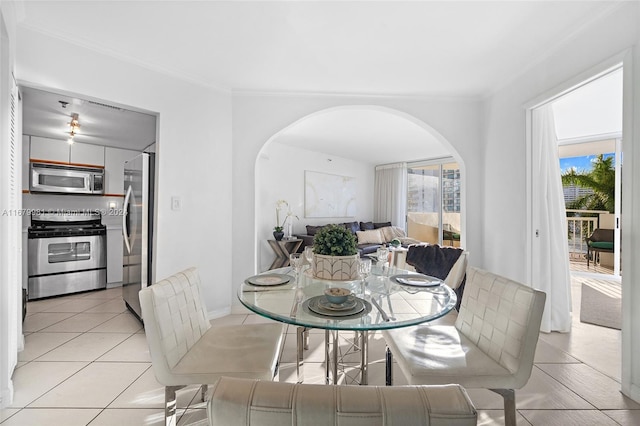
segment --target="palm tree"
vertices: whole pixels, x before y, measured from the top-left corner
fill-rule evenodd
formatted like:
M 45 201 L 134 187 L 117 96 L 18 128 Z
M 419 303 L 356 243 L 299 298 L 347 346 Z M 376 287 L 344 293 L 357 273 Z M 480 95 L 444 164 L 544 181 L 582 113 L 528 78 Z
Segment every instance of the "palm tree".
M 604 158 L 603 154 L 598 154 L 594 162 L 592 170 L 577 172 L 573 169 L 569 170 L 562 174 L 562 181 L 563 185 L 568 185 L 573 184 L 582 187 L 592 189 L 592 193 L 583 196 L 568 204 L 567 208 L 572 209 L 605 210 L 613 214 L 615 207 L 614 208 L 615 187 L 615 169 L 613 165 L 613 157 Z

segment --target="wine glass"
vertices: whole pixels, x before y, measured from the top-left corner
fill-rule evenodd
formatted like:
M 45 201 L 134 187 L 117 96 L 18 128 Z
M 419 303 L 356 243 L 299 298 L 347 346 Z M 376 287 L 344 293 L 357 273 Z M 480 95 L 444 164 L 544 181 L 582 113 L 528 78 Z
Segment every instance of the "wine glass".
M 377 249 L 376 254 L 377 261 L 381 264 L 381 274 L 384 275 L 384 267 L 386 263 L 388 260 L 389 250 L 388 248 L 383 246 Z
M 371 259 L 365 258 L 359 258 L 358 269 L 359 274 L 362 278 L 362 291 L 363 297 L 365 294 L 366 280 L 371 271 L 371 265 L 372 267 Z
M 298 285 L 299 275 L 302 264 L 302 260 L 303 260 L 300 253 L 291 253 L 290 256 L 290 263 L 294 271 L 295 275 L 295 280 L 296 286 Z
M 313 267 L 313 254 L 314 254 L 313 250 L 313 246 L 306 246 L 304 250 L 304 257 L 311 268 Z

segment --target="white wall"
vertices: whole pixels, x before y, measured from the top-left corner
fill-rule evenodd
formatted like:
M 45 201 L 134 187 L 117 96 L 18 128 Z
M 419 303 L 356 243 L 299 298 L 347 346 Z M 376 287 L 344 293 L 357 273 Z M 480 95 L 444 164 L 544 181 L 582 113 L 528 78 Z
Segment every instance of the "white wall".
M 233 210 L 233 283 L 235 292 L 243 279 L 259 271 L 261 266 L 258 261 L 255 248 L 264 237 L 255 218 L 256 180 L 256 163 L 261 149 L 276 133 L 309 115 L 325 109 L 350 106 L 381 108 L 404 117 L 431 129 L 443 144 L 456 154 L 456 159 L 465 165 L 462 170 L 463 203 L 470 214 L 463 218 L 463 234 L 466 238 L 465 244 L 470 251 L 470 264 L 482 265 L 483 181 L 483 153 L 481 145 L 480 102 L 474 99 L 405 97 L 360 97 L 344 96 L 259 94 L 241 93 L 233 96 Z
M 14 389 L 11 376 L 17 363 L 17 351 L 23 347 L 21 313 L 21 291 L 13 272 L 20 273 L 21 265 L 16 263 L 16 258 L 20 258 L 21 245 L 12 239 L 13 233 L 18 223 L 15 216 L 1 215 L 0 220 L 0 233 L 3 237 L 0 241 L 0 301 L 0 408 L 4 408 L 12 402 Z M 12 77 L 15 61 L 15 5 L 0 1 L 0 144 L 0 203 L 0 210 L 4 212 L 13 208 L 20 208 L 20 203 L 14 204 L 15 198 L 10 190 L 10 180 L 12 176 L 10 171 L 10 108 L 12 93 Z M 21 151 L 21 144 L 19 138 L 16 142 L 17 156 Z
M 330 157 L 332 161 L 328 161 L 329 155 L 275 143 L 270 143 L 262 151 L 256 164 L 256 230 L 258 245 L 258 271 L 266 271 L 274 260 L 274 255 L 266 240 L 273 238 L 272 232 L 275 225 L 275 205 L 277 200 L 284 199 L 289 203 L 291 210 L 299 219 L 293 219 L 293 234 L 306 234 L 306 225 L 317 225 L 329 223 L 339 223 L 353 221 L 370 221 L 373 217 L 373 197 L 374 165 L 338 157 Z M 305 170 L 352 177 L 356 180 L 356 218 L 304 218 L 304 194 Z M 284 220 L 285 211 L 281 211 L 280 221 Z
M 157 207 L 155 265 L 156 281 L 190 266 L 198 266 L 204 286 L 203 292 L 210 314 L 218 315 L 229 311 L 231 300 L 230 280 L 231 251 L 227 250 L 216 250 L 216 244 L 221 241 L 231 241 L 231 159 L 231 95 L 227 93 L 213 90 L 110 57 L 30 30 L 20 29 L 18 33 L 17 58 L 17 76 L 19 80 L 54 89 L 58 89 L 159 113 L 159 137 L 157 151 Z M 181 197 L 182 208 L 179 212 L 171 210 L 170 202 L 172 195 Z M 210 226 L 210 224 L 224 224 L 228 226 Z
M 572 38 L 563 42 L 545 58 L 504 87 L 487 100 L 484 112 L 486 150 L 484 170 L 485 193 L 484 236 L 483 247 L 485 268 L 519 281 L 527 282 L 527 204 L 525 135 L 525 106 L 535 100 L 542 101 L 564 89 L 579 76 L 587 78 L 586 72 L 595 68 L 639 41 L 640 16 L 637 2 L 626 2 L 611 14 L 584 28 Z M 635 109 L 636 133 L 632 135 L 631 128 L 625 127 L 623 149 L 626 158 L 623 173 L 623 264 L 625 268 L 623 275 L 623 302 L 628 294 L 633 300 L 625 305 L 623 321 L 628 321 L 631 314 L 636 320 L 632 327 L 623 327 L 623 390 L 640 400 L 638 385 L 640 381 L 640 360 L 637 356 L 640 346 L 640 322 L 638 318 L 640 291 L 631 288 L 631 283 L 637 283 L 640 271 L 631 257 L 639 248 L 640 209 L 625 208 L 632 203 L 638 206 L 638 191 L 632 192 L 629 185 L 640 180 L 632 165 L 639 154 L 630 155 L 639 142 L 639 112 Z M 626 85 L 625 91 L 640 85 L 640 78 L 636 69 L 634 79 Z M 636 48 L 635 59 L 637 66 L 640 57 Z M 631 102 L 625 109 L 630 110 Z M 623 324 L 631 325 L 630 321 Z

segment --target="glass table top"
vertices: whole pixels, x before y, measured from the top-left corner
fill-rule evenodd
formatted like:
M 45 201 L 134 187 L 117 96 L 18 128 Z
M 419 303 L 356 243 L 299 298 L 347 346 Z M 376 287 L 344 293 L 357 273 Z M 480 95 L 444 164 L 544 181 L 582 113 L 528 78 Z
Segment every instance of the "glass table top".
M 284 285 L 273 285 L 278 283 L 278 279 L 260 280 L 271 285 L 251 285 L 246 279 L 238 291 L 238 298 L 243 305 L 255 313 L 277 321 L 312 328 L 361 331 L 368 330 L 389 329 L 414 325 L 436 319 L 448 313 L 455 305 L 457 299 L 453 290 L 437 278 L 429 277 L 433 281 L 433 286 L 427 287 L 412 285 L 401 285 L 399 281 L 417 284 L 420 280 L 408 280 L 406 276 L 425 277 L 422 275 L 399 269 L 392 269 L 390 274 L 372 274 L 367 278 L 363 293 L 363 280 L 347 281 L 330 281 L 313 277 L 309 268 L 301 272 L 297 287 L 291 268 L 279 268 L 260 275 L 286 274 L 292 278 Z M 324 295 L 325 290 L 332 287 L 346 288 L 350 290 L 357 299 L 351 299 L 346 305 L 333 308 L 327 305 Z M 402 275 L 405 279 L 396 280 L 398 275 Z M 349 309 L 344 308 L 354 305 Z

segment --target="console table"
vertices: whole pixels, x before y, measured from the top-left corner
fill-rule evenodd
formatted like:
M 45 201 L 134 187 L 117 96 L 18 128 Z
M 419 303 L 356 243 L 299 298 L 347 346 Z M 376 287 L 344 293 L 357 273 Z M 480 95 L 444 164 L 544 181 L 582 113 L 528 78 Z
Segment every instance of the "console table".
M 270 270 L 277 268 L 285 267 L 289 265 L 290 258 L 289 257 L 291 253 L 296 253 L 303 241 L 302 239 L 296 239 L 278 240 L 269 239 L 268 242 L 276 257 L 273 262 L 269 268 Z

